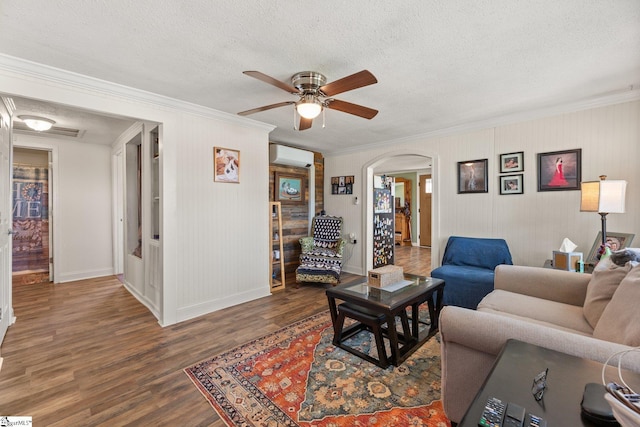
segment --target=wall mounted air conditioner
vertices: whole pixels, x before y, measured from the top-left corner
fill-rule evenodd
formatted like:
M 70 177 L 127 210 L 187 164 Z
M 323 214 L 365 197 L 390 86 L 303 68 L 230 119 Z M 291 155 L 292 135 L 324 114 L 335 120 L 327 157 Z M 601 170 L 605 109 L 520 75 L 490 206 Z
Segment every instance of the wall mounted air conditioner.
M 299 167 L 310 167 L 314 162 L 314 153 L 312 152 L 282 145 L 272 144 L 270 147 L 270 163 L 283 165 L 287 165 Z

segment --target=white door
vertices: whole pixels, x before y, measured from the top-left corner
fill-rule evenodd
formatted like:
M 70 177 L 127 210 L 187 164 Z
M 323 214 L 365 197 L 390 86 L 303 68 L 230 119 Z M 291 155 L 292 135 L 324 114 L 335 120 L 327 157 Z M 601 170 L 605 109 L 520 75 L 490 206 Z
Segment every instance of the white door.
M 120 150 L 112 156 L 113 186 L 114 223 L 114 274 L 118 275 L 124 272 L 124 220 L 124 160 L 123 151 Z
M 11 156 L 12 150 L 10 113 L 4 104 L 0 99 L 0 345 L 1 345 L 8 328 L 12 321 L 12 274 L 11 235 L 12 221 L 11 198 L 12 194 L 11 189 L 12 161 Z
M 53 187 L 53 165 L 52 152 L 48 150 L 48 199 L 47 203 L 48 209 L 49 237 L 48 243 L 49 259 L 49 281 L 52 282 L 54 281 L 54 269 L 53 258 L 54 254 L 53 250 L 54 246 L 53 224 Z

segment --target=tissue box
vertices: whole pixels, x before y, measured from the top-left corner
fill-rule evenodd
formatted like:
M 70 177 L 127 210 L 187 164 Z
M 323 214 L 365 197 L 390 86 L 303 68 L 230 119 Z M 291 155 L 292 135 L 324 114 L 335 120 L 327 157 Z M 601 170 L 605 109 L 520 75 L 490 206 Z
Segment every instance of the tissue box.
M 368 273 L 368 285 L 375 287 L 381 287 L 402 281 L 404 278 L 403 268 L 398 266 L 392 265 L 388 265 L 371 270 Z
M 575 272 L 576 271 L 580 271 L 580 266 L 583 262 L 583 252 L 571 252 L 553 251 L 553 268 L 563 270 Z

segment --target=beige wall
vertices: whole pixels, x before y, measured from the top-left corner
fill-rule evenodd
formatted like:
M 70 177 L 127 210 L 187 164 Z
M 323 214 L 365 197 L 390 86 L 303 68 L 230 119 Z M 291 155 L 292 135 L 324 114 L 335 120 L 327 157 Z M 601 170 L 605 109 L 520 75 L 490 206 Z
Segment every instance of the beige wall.
M 366 166 L 394 155 L 416 153 L 434 157 L 434 263 L 439 264 L 447 238 L 451 235 L 506 238 L 511 250 L 515 264 L 541 266 L 560 245 L 564 237 L 570 238 L 587 255 L 600 229 L 600 216 L 594 213 L 581 213 L 579 209 L 580 191 L 537 192 L 537 153 L 582 148 L 582 180 L 597 180 L 599 175 L 605 174 L 611 179 L 627 179 L 627 213 L 608 215 L 608 230 L 636 234 L 632 247 L 640 245 L 640 101 L 634 101 L 443 137 L 431 138 L 417 138 L 382 148 L 325 157 L 325 176 L 357 175 L 355 194 L 364 202 L 357 205 L 343 197 L 332 196 L 325 182 L 325 206 L 328 211 L 345 217 L 345 232 L 356 230 L 360 237 L 344 270 L 360 274 L 364 273 L 367 247 L 365 222 L 367 201 Z M 484 158 L 489 160 L 489 192 L 478 194 L 457 194 L 456 162 Z M 499 154 L 524 151 L 524 195 L 500 195 L 498 189 L 499 171 L 498 162 Z

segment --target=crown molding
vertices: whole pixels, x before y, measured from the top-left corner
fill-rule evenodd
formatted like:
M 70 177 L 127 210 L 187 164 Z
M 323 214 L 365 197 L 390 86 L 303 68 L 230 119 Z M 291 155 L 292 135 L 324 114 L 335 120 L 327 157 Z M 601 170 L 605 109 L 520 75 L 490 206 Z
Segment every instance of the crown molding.
M 575 102 L 563 103 L 526 111 L 521 111 L 493 117 L 477 119 L 462 120 L 457 124 L 423 133 L 401 138 L 368 144 L 341 150 L 336 150 L 323 153 L 324 157 L 335 156 L 380 148 L 386 148 L 390 145 L 407 143 L 468 132 L 494 128 L 500 126 L 558 115 L 572 113 L 584 110 L 640 100 L 640 89 L 631 87 L 629 90 L 621 91 L 603 96 L 590 98 Z
M 179 112 L 192 114 L 233 123 L 244 127 L 255 128 L 271 132 L 276 126 L 195 104 L 146 91 L 99 79 L 88 76 L 0 53 L 0 72 L 14 73 L 19 75 L 44 81 L 52 84 L 68 86 L 77 90 L 88 91 L 108 96 L 123 98 L 127 100 L 146 104 L 163 109 L 175 110 Z

